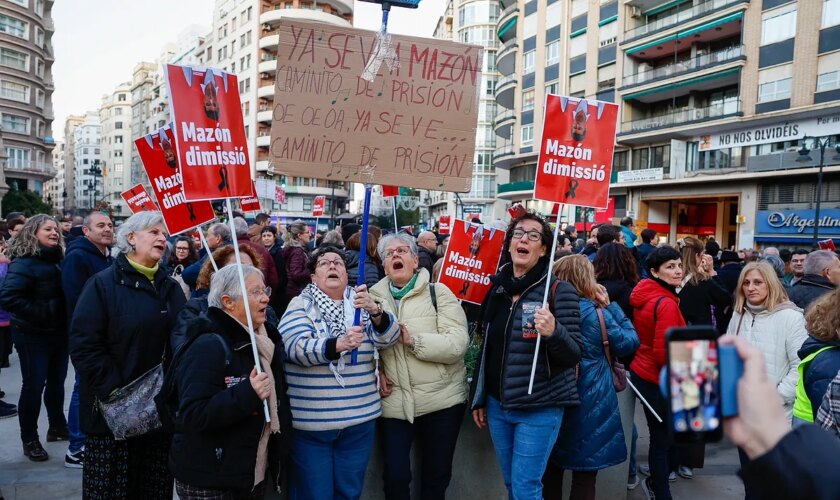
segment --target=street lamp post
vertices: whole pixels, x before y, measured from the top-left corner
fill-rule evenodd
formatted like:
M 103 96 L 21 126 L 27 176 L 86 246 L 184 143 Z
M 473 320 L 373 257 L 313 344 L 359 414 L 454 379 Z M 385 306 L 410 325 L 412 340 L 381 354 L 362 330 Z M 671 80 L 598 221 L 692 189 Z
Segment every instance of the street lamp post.
M 90 172 L 93 176 L 93 187 L 90 196 L 90 209 L 93 210 L 96 199 L 97 177 L 101 173 L 101 169 L 99 168 L 100 160 L 94 160 L 91 169 L 90 167 Z
M 831 137 L 811 137 L 805 136 L 802 141 L 802 145 L 798 153 L 797 162 L 809 162 L 813 161 L 809 154 L 811 150 L 807 146 L 807 141 L 812 138 L 813 142 L 812 145 L 814 149 L 819 149 L 820 155 L 814 206 L 815 210 L 814 220 L 813 243 L 813 248 L 818 248 L 821 199 L 821 195 L 825 155 L 825 151 L 830 142 Z M 840 161 L 840 142 L 835 145 L 836 153 L 832 159 L 834 161 Z

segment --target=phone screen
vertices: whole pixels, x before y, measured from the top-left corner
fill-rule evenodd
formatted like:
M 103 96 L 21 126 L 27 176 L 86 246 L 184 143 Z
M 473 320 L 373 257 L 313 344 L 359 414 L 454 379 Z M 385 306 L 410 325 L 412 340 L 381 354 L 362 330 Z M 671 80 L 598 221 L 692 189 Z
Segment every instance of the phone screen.
M 672 433 L 714 433 L 720 430 L 721 423 L 720 410 L 720 389 L 718 347 L 716 340 L 704 339 L 672 339 L 669 343 L 670 402 L 672 421 Z

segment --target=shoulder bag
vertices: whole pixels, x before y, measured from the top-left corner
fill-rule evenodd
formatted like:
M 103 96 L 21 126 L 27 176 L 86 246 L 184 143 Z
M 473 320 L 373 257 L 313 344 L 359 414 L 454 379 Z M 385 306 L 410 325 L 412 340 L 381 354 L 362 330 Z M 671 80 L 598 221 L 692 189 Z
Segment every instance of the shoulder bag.
M 161 428 L 162 424 L 155 403 L 154 398 L 160 391 L 163 384 L 164 376 L 163 364 L 161 363 L 110 395 L 103 401 L 98 401 L 98 407 L 116 440 L 122 440 L 147 434 Z
M 626 389 L 627 383 L 626 369 L 622 363 L 613 359 L 610 350 L 610 346 L 602 308 L 597 306 L 596 311 L 599 320 L 602 342 L 605 354 L 612 374 L 613 385 L 617 393 Z

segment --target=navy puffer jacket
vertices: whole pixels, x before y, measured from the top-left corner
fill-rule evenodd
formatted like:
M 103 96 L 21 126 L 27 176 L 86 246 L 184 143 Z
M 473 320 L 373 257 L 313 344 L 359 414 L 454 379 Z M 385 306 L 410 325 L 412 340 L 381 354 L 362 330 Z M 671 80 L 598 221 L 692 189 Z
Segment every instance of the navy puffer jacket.
M 488 294 L 483 307 L 486 312 L 482 320 L 484 332 L 497 314 L 507 315 L 512 326 L 510 335 L 506 335 L 500 403 L 504 409 L 527 409 L 579 405 L 579 399 L 576 383 L 575 366 L 580 361 L 581 353 L 579 296 L 572 285 L 562 280 L 555 289 L 553 310 L 556 321 L 554 334 L 550 337 L 541 339 L 535 379 L 532 394 L 527 394 L 536 340 L 522 338 L 522 304 L 526 302 L 542 302 L 545 288 L 545 276 L 523 292 L 511 309 L 498 305 L 504 302 L 505 289 L 496 282 Z M 470 400 L 471 409 L 485 407 L 484 373 L 483 364 L 486 348 L 485 342 L 475 369 L 476 375 L 471 383 Z M 550 284 L 558 280 L 552 275 Z
M 584 471 L 598 470 L 624 462 L 628 458 L 616 394 L 613 384 L 612 375 L 605 354 L 595 303 L 589 299 L 582 299 L 580 303 L 581 317 L 581 335 L 583 346 L 577 389 L 580 396 L 580 407 L 568 409 L 564 415 L 561 431 L 551 458 L 553 464 L 566 469 Z M 631 322 L 624 314 L 619 306 L 614 302 L 602 311 L 613 357 L 630 357 L 639 346 L 639 339 Z

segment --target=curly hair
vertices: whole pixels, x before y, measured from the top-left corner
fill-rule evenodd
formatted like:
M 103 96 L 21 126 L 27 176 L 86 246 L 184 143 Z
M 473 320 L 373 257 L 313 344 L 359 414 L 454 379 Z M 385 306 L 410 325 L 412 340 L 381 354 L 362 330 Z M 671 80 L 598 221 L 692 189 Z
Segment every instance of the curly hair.
M 596 277 L 598 281 L 613 280 L 623 281 L 634 287 L 639 281 L 639 276 L 637 262 L 630 249 L 623 245 L 617 244 L 610 244 L 602 247 L 598 250 L 593 262 Z
M 576 290 L 581 297 L 588 298 L 593 300 L 597 297 L 596 293 L 598 289 L 593 266 L 586 256 L 579 255 L 571 255 L 560 258 L 554 265 L 552 271 L 555 276 L 561 280 L 567 281 L 574 286 Z
M 503 256 L 508 263 L 511 259 L 510 254 L 510 246 L 513 236 L 513 231 L 520 222 L 527 220 L 535 221 L 540 224 L 541 244 L 546 248 L 546 257 L 542 257 L 547 260 L 547 255 L 552 246 L 552 232 L 550 227 L 544 218 L 533 211 L 531 209 L 519 217 L 512 219 L 507 229 L 503 249 Z
M 209 289 L 211 284 L 211 280 L 215 272 L 212 263 L 208 257 L 201 268 L 196 283 L 196 289 Z M 236 254 L 232 245 L 226 245 L 213 252 L 212 257 L 220 269 L 226 266 L 227 261 Z M 253 248 L 243 242 L 239 247 L 240 252 L 248 255 L 251 259 L 254 267 L 259 267 L 261 263 L 260 257 Z
M 9 248 L 9 258 L 25 256 L 39 255 L 41 250 L 41 245 L 38 240 L 37 236 L 37 232 L 45 224 L 51 221 L 55 223 L 59 239 L 59 247 L 63 248 L 63 237 L 59 229 L 59 225 L 55 218 L 51 216 L 43 214 L 39 214 L 30 218 L 25 222 L 15 238 L 13 238 Z
M 823 342 L 829 342 L 840 338 L 840 287 L 832 292 L 824 295 L 812 304 L 808 309 L 805 316 L 807 331 L 813 336 Z

